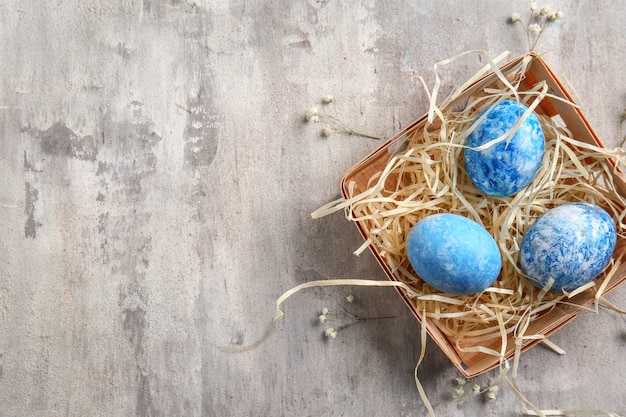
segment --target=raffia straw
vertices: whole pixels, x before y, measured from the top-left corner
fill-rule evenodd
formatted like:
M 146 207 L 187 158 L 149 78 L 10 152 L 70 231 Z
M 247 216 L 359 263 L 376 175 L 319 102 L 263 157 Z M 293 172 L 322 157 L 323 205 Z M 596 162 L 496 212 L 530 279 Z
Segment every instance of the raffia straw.
M 479 352 L 501 358 L 499 381 L 504 378 L 533 415 L 558 415 L 555 410 L 543 411 L 531 404 L 522 394 L 517 385 L 516 374 L 522 343 L 530 339 L 542 339 L 542 335 L 525 335 L 529 324 L 581 291 L 596 290 L 596 309 L 599 302 L 621 312 L 601 296 L 621 264 L 621 257 L 613 259 L 602 275 L 602 285 L 596 288 L 594 283 L 568 294 L 551 292 L 537 288 L 524 275 L 519 266 L 519 249 L 523 235 L 536 218 L 551 208 L 569 202 L 584 201 L 600 205 L 612 215 L 617 224 L 618 234 L 624 238 L 625 200 L 616 189 L 613 180 L 615 169 L 610 158 L 622 167 L 626 162 L 626 152 L 620 149 L 610 150 L 576 140 L 570 131 L 560 123 L 546 116 L 538 114 L 544 133 L 546 147 L 542 166 L 531 185 L 512 197 L 485 197 L 472 183 L 463 166 L 464 139 L 481 122 L 475 118 L 484 108 L 503 100 L 516 100 L 530 107 L 510 132 L 482 147 L 509 140 L 526 117 L 547 97 L 561 101 L 568 100 L 549 94 L 545 81 L 528 90 L 521 91 L 520 86 L 531 57 L 525 57 L 514 71 L 513 79 L 505 77 L 485 52 L 479 52 L 490 63 L 469 80 L 476 80 L 490 68 L 498 75 L 499 81 L 469 98 L 463 111 L 451 111 L 446 109 L 471 82 L 467 82 L 440 105 L 436 104 L 440 82 L 436 70 L 457 60 L 465 53 L 435 65 L 436 82 L 430 100 L 427 123 L 422 130 L 410 132 L 405 139 L 409 143 L 404 151 L 393 156 L 382 171 L 373 175 L 366 189 L 358 192 L 354 183 L 348 184 L 348 196 L 330 203 L 312 213 L 314 219 L 343 209 L 348 220 L 361 223 L 367 231 L 366 243 L 358 249 L 358 254 L 372 244 L 390 269 L 395 279 L 400 283 L 415 311 L 422 312 L 423 334 L 427 326 L 436 326 L 461 352 Z M 470 218 L 483 225 L 494 237 L 503 256 L 502 271 L 493 288 L 475 295 L 463 296 L 441 293 L 422 281 L 412 270 L 405 252 L 406 237 L 412 226 L 425 217 L 441 212 L 454 213 Z M 505 357 L 507 336 L 513 334 L 517 343 L 513 370 L 509 376 L 509 365 Z M 432 417 L 434 413 L 418 380 L 416 367 L 415 375 L 417 387 Z M 501 338 L 500 351 L 485 347 L 480 343 Z M 435 295 L 451 301 L 445 302 Z M 567 410 L 573 414 L 580 410 Z

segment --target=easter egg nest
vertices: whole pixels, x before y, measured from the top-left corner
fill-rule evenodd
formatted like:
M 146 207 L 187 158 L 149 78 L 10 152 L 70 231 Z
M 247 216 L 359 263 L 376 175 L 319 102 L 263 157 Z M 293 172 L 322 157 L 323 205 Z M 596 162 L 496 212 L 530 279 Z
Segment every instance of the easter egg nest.
M 438 105 L 439 76 L 431 93 L 428 113 L 397 134 L 346 174 L 341 183 L 342 198 L 318 209 L 312 216 L 317 217 L 344 209 L 347 218 L 356 224 L 366 242 L 355 253 L 370 249 L 388 277 L 421 324 L 465 376 L 472 377 L 518 357 L 522 351 L 542 342 L 561 351 L 546 338 L 573 319 L 584 308 L 597 309 L 600 303 L 619 310 L 605 299 L 604 295 L 624 280 L 626 267 L 622 262 L 625 234 L 626 185 L 620 167 L 626 160 L 625 151 L 605 149 L 571 96 L 538 55 L 531 52 L 498 68 L 497 63 L 503 56 L 492 60 L 484 54 L 489 63 Z M 522 271 L 519 260 L 520 244 L 525 233 L 536 218 L 550 209 L 569 202 L 590 202 L 603 208 L 614 218 L 617 228 L 618 242 L 612 260 L 596 280 L 569 293 L 557 293 L 535 287 Z M 495 239 L 502 255 L 502 271 L 493 286 L 478 294 L 458 295 L 443 293 L 426 284 L 411 268 L 404 248 L 408 232 L 419 220 L 436 213 L 452 213 L 464 216 L 484 226 Z M 526 105 L 539 118 L 545 137 L 545 151 L 542 165 L 531 185 L 509 197 L 488 197 L 474 185 L 463 167 L 464 140 L 477 126 L 476 116 L 485 108 L 504 100 L 515 100 Z

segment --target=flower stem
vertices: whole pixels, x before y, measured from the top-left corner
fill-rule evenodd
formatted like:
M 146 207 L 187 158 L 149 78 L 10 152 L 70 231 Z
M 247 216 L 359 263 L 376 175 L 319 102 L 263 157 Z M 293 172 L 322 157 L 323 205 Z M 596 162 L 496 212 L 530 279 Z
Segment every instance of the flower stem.
M 350 311 L 342 305 L 340 303 L 339 305 L 344 311 L 350 315 L 355 318 L 355 321 L 348 324 L 349 325 L 355 323 L 359 321 L 373 320 L 382 319 L 389 319 L 398 317 L 396 316 L 385 316 L 367 317 L 363 317 L 356 314 Z
M 380 137 L 375 136 L 360 132 L 357 131 L 353 129 L 339 119 L 333 116 L 329 115 L 324 115 L 324 116 L 338 124 L 342 127 L 344 132 L 349 134 L 377 140 L 380 140 Z
M 535 15 L 533 10 L 531 10 L 531 14 L 530 15 L 525 29 L 527 38 L 527 42 L 529 50 L 530 51 L 534 50 L 534 46 L 531 41 L 531 36 L 530 31 L 529 29 Z

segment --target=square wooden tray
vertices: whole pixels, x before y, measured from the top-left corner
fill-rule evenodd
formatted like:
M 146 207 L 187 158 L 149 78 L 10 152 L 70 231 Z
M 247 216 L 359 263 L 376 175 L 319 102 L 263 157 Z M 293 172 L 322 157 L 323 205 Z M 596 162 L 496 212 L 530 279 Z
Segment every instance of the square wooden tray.
M 419 132 L 426 125 L 427 115 L 424 115 L 401 131 L 347 172 L 341 182 L 341 190 L 344 197 L 348 198 L 348 187 L 352 182 L 354 194 L 366 190 L 369 178 L 382 171 L 392 156 L 395 148 L 399 147 L 408 136 Z M 501 361 L 496 357 L 481 353 L 468 353 L 460 351 L 430 319 L 424 324 L 422 315 L 401 291 L 397 290 L 416 318 L 426 327 L 429 334 L 449 358 L 466 377 L 472 377 L 497 367 Z M 580 109 L 558 100 L 545 97 L 535 111 L 550 117 L 558 115 L 573 135 L 575 139 L 604 147 Z M 591 291 L 586 291 L 568 300 L 569 305 L 560 305 L 530 324 L 526 334 L 539 334 L 549 336 L 571 322 L 583 307 L 590 305 L 595 299 Z M 532 60 L 522 81 L 521 88 L 530 90 L 537 82 L 546 81 L 549 88 L 549 93 L 574 102 L 571 96 L 541 57 L 535 54 L 530 54 Z M 450 109 L 480 90 L 498 81 L 497 75 L 491 72 L 467 88 L 455 102 L 450 104 Z M 369 246 L 382 269 L 390 280 L 397 280 L 374 244 Z M 605 294 L 612 290 L 626 280 L 626 265 L 624 263 L 606 289 Z M 514 70 L 524 57 L 523 56 L 511 61 L 500 68 L 501 72 L 506 75 Z M 508 336 L 506 358 L 511 359 L 515 352 L 515 341 L 513 336 Z M 618 190 L 622 195 L 626 195 L 626 184 L 619 176 L 615 176 L 615 183 Z M 363 222 L 355 222 L 363 238 L 367 239 L 368 233 L 367 224 Z M 618 241 L 614 256 L 626 250 L 626 242 L 618 236 Z M 540 340 L 527 340 L 522 347 L 523 352 L 540 343 Z M 483 345 L 499 352 L 501 340 L 494 340 L 491 344 Z

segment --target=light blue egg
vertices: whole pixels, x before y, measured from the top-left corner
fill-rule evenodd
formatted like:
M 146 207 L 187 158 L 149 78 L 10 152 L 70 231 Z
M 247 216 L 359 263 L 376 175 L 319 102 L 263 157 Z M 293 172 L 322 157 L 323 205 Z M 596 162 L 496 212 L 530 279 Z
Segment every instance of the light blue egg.
M 571 291 L 595 279 L 606 266 L 610 259 L 615 248 L 617 236 L 615 222 L 605 210 L 593 204 L 578 202 L 558 206 L 546 212 L 533 223 L 524 236 L 520 249 L 520 261 L 523 271 L 537 287 L 542 288 L 548 284 L 550 278 L 555 279 L 550 291 Z
M 464 163 L 467 171 L 472 181 L 481 191 L 490 196 L 511 196 L 531 184 L 541 165 L 545 148 L 543 131 L 536 115 L 532 113 L 522 122 L 515 134 L 509 141 L 503 140 L 483 150 L 476 150 L 472 149 L 480 146 L 500 137 L 507 135 L 528 108 L 523 104 L 510 100 L 506 100 L 495 104 L 482 111 L 478 117 L 488 112 L 486 117 L 467 138 L 465 143 L 469 148 L 464 151 Z
M 443 292 L 461 295 L 477 293 L 491 286 L 498 276 L 502 267 L 500 252 L 494 239 L 482 226 L 475 222 L 459 215 L 443 213 L 429 216 L 423 219 L 413 226 L 408 235 L 406 245 L 407 255 L 411 265 L 420 278 L 433 287 Z

